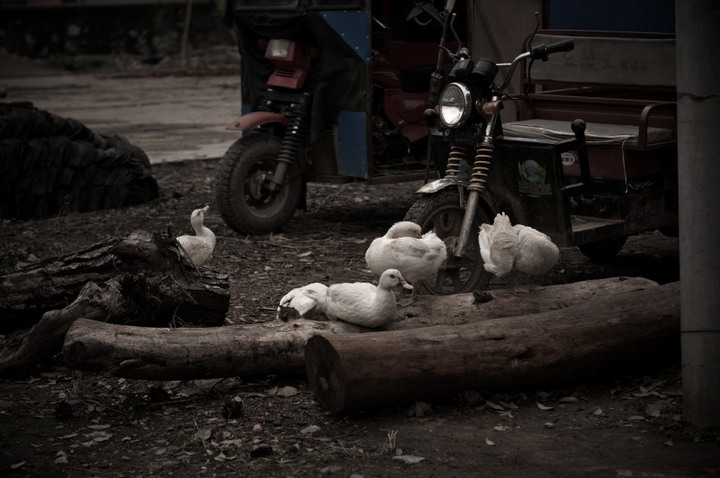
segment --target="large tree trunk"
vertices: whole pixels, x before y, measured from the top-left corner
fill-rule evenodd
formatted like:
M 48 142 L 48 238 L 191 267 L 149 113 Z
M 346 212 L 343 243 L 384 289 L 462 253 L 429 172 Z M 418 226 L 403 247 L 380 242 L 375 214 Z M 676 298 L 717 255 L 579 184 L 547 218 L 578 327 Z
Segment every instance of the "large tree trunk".
M 672 357 L 679 351 L 680 309 L 679 282 L 642 290 L 624 293 L 581 303 L 564 308 L 532 315 L 491 320 L 459 326 L 442 326 L 359 335 L 315 336 L 308 341 L 306 349 L 306 372 L 319 402 L 329 410 L 339 412 L 402 402 L 448 398 L 461 391 L 555 386 L 589 378 L 617 367 L 629 367 L 646 360 Z
M 103 324 L 87 320 L 77 320 L 65 336 L 64 358 L 70 367 L 93 371 L 108 371 L 117 376 L 159 380 L 262 375 L 272 373 L 303 372 L 305 361 L 305 344 L 310 337 L 317 335 L 329 336 L 344 333 L 372 332 L 366 335 L 376 335 L 376 331 L 338 321 L 317 321 L 298 319 L 287 322 L 277 321 L 268 323 L 216 328 L 184 328 L 178 329 L 134 327 Z M 479 301 L 471 293 L 448 296 L 419 296 L 412 306 L 399 309 L 405 318 L 390 325 L 387 329 L 407 329 L 439 324 L 461 324 L 493 318 L 531 314 L 576 304 L 595 297 L 612 296 L 622 292 L 658 288 L 655 282 L 640 278 L 613 278 L 539 288 L 529 293 L 516 293 L 511 290 L 500 290 L 482 293 Z
M 161 325 L 166 326 L 170 323 L 199 323 L 205 325 L 218 325 L 223 323 L 229 306 L 229 284 L 227 275 L 196 268 L 182 258 L 183 253 L 170 233 L 165 236 L 138 231 L 123 239 L 95 245 L 78 252 L 55 259 L 3 277 L 0 281 L 0 306 L 6 327 L 22 325 L 33 328 L 28 332 L 5 342 L 0 353 L 0 375 L 15 375 L 24 374 L 39 362 L 60 352 L 66 332 L 75 319 L 86 318 L 123 324 Z M 33 326 L 34 316 L 43 312 L 39 322 Z

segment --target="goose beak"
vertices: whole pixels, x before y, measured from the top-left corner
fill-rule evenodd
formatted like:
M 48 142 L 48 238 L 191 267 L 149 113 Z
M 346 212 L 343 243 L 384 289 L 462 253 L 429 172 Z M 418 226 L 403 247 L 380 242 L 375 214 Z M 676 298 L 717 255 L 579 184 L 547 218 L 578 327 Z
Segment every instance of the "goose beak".
M 208 204 L 200 210 L 204 213 L 208 213 L 207 212 L 209 209 L 209 205 Z
M 403 285 L 401 286 L 405 289 L 412 290 L 413 288 L 413 286 L 408 283 L 401 277 L 400 276 L 398 280 L 399 282 L 398 286 L 399 285 Z

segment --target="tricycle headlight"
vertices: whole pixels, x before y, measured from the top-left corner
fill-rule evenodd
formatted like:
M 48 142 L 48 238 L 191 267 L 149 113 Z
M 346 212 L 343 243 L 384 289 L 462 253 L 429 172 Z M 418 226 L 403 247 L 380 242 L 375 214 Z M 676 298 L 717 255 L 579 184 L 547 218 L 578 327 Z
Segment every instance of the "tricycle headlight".
M 268 58 L 272 58 L 285 59 L 288 57 L 291 43 L 289 40 L 279 39 L 271 39 L 268 44 L 265 55 Z
M 460 83 L 450 83 L 445 87 L 440 96 L 438 107 L 439 116 L 443 124 L 450 128 L 458 127 L 469 117 L 472 109 L 471 93 L 467 87 Z

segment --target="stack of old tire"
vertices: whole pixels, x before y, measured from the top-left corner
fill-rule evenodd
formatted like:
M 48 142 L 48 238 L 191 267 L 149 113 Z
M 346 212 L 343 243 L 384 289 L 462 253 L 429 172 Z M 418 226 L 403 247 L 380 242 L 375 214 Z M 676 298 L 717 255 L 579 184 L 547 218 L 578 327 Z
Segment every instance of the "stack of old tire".
M 72 211 L 93 211 L 127 206 L 142 203 L 159 197 L 158 183 L 151 174 L 150 162 L 144 151 L 118 135 L 109 136 L 95 133 L 78 121 L 37 109 L 29 102 L 0 103 L 0 218 L 39 218 Z

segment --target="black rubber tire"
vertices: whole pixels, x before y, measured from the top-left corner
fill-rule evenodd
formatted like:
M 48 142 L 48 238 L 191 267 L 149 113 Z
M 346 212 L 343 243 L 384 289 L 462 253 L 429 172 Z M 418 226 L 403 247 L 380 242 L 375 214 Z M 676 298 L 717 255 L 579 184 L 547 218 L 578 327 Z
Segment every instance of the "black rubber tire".
M 216 181 L 216 199 L 218 208 L 223 219 L 232 229 L 241 234 L 263 234 L 280 231 L 292 217 L 299 204 L 303 188 L 303 181 L 296 163 L 290 165 L 283 185 L 272 193 L 262 186 L 264 173 L 271 175 L 274 172 L 281 145 L 281 139 L 268 134 L 254 134 L 237 140 L 226 152 L 219 165 Z
M 578 246 L 581 252 L 587 257 L 594 261 L 602 262 L 607 261 L 615 257 L 623 247 L 627 239 L 627 236 L 623 236 L 611 239 L 607 239 Z
M 97 134 L 78 121 L 71 118 L 66 118 L 35 108 L 31 102 L 0 103 L 0 197 L 0 217 L 21 219 L 45 217 L 75 211 L 83 212 L 122 207 L 147 202 L 160 196 L 158 184 L 152 173 L 149 159 L 145 152 L 122 136 Z
M 437 275 L 417 285 L 418 291 L 436 295 L 446 295 L 458 293 L 463 293 L 486 289 L 491 278 L 491 274 L 484 269 L 479 249 L 479 244 L 477 234 L 480 224 L 492 222 L 486 210 L 479 206 L 476 214 L 474 230 L 474 237 L 470 241 L 470 249 L 464 258 L 456 258 L 450 251 L 457 239 L 462 225 L 464 209 L 460 207 L 458 192 L 457 188 L 447 188 L 434 194 L 424 195 L 413 204 L 406 214 L 404 220 L 415 222 L 420 225 L 423 233 L 432 229 L 448 246 L 448 257 Z

